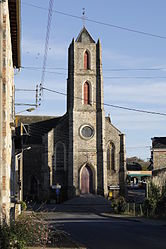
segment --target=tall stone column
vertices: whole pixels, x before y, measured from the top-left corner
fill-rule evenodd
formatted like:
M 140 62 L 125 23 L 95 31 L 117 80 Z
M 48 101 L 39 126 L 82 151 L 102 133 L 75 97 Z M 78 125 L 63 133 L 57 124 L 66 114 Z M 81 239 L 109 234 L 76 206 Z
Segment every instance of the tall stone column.
M 125 195 L 126 189 L 125 184 L 126 186 L 126 158 L 125 143 L 125 136 L 126 135 L 122 134 L 120 136 L 120 162 L 119 177 L 120 191 L 122 195 Z

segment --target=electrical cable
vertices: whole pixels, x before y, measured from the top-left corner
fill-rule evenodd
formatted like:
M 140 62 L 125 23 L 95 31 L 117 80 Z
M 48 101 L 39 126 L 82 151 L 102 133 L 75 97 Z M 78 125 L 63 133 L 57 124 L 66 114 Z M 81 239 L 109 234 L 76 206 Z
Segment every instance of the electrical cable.
M 102 25 L 118 29 L 126 31 L 135 33 L 140 34 L 146 36 L 154 37 L 157 38 L 162 39 L 166 39 L 166 36 L 159 35 L 151 33 L 138 30 L 125 27 L 117 25 L 111 24 L 112 23 L 107 23 L 95 20 L 87 18 L 86 16 L 85 19 L 86 21 Z M 74 18 L 76 18 L 82 20 L 82 17 L 75 15 L 67 13 L 60 11 L 54 10 L 51 12 L 55 12 L 55 13 L 67 16 Z M 23 2 L 22 4 L 36 8 L 44 10 L 48 10 L 47 8 L 39 6 L 36 5 Z
M 47 58 L 48 52 L 48 48 L 50 33 L 51 25 L 52 17 L 52 13 L 54 0 L 50 0 L 49 2 L 48 17 L 47 28 L 46 33 L 45 44 L 44 55 L 43 62 L 42 73 L 41 77 L 40 90 L 40 94 L 39 92 L 40 98 L 42 94 L 42 90 L 41 92 L 44 83 L 45 77 L 45 73 Z M 40 106 L 40 103 L 39 104 Z
M 114 79 L 166 79 L 166 76 L 103 76 L 103 78 Z M 46 73 L 61 75 L 65 75 L 66 76 L 67 74 L 59 72 L 47 71 L 46 69 L 45 72 Z M 39 69 L 36 68 L 28 68 L 24 67 L 24 69 L 35 71 Z
M 117 68 L 107 69 L 103 69 L 103 71 L 166 71 L 166 68 L 162 67 L 164 68 Z M 59 67 L 48 67 L 45 69 L 61 70 L 69 71 L 68 70 L 67 68 Z M 23 69 L 32 69 L 36 70 L 34 69 L 40 70 L 43 68 L 39 67 L 35 67 L 25 66 L 20 67 Z
M 132 111 L 136 112 L 149 114 L 156 115 L 166 116 L 166 113 L 164 113 L 153 111 L 146 110 L 133 108 L 127 107 L 116 105 L 111 104 L 107 103 L 102 103 L 100 104 L 106 106 L 120 109 L 125 110 Z M 43 91 L 44 90 L 55 93 L 60 95 L 67 96 L 67 94 L 62 92 L 58 91 L 43 87 Z M 82 100 L 84 99 L 76 96 L 74 98 Z M 96 103 L 98 102 L 92 101 L 90 102 Z
M 32 92 L 36 92 L 36 90 L 30 89 L 20 89 L 16 88 L 15 91 L 22 91 L 29 92 L 27 91 Z

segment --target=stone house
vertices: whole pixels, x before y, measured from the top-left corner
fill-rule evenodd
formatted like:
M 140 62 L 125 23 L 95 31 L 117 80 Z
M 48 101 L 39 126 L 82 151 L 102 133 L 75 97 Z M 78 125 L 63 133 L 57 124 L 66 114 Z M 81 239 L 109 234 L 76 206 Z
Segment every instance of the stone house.
M 67 91 L 67 110 L 66 114 L 60 117 L 34 116 L 22 116 L 18 117 L 18 122 L 22 123 L 27 128 L 28 136 L 25 136 L 25 144 L 31 147 L 31 150 L 24 152 L 24 175 L 23 180 L 24 198 L 43 200 L 55 199 L 55 189 L 57 185 L 61 185 L 61 193 L 64 199 L 82 194 L 91 193 L 107 196 L 109 185 L 124 188 L 125 162 L 125 137 L 111 122 L 110 118 L 105 116 L 103 101 L 103 80 L 102 67 L 101 44 L 99 40 L 95 42 L 85 27 L 83 27 L 76 40 L 73 39 L 68 50 L 68 68 Z
M 3 220 L 5 221 L 9 221 L 10 215 L 10 211 L 12 206 L 11 201 L 11 197 L 14 192 L 14 184 L 13 177 L 14 173 L 12 170 L 12 160 L 14 160 L 14 147 L 13 138 L 15 118 L 14 113 L 14 68 L 20 68 L 20 0 L 0 0 L 0 187 L 0 224 Z
M 166 137 L 155 137 L 153 138 L 152 139 L 151 157 L 151 165 L 153 172 L 153 176 L 152 181 L 157 185 L 160 187 L 161 187 L 165 184 L 166 180 Z

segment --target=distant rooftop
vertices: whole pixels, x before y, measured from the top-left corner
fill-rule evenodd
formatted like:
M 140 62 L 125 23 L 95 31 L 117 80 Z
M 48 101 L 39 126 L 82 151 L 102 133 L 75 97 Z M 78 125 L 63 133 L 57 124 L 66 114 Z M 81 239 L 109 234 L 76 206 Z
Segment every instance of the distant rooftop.
M 166 148 L 166 137 L 155 137 L 153 138 L 152 139 L 152 148 Z
M 17 134 L 20 134 L 20 126 L 21 122 L 24 126 L 24 127 L 28 125 L 28 132 L 30 136 L 35 137 L 41 137 L 45 134 L 49 132 L 51 130 L 56 127 L 56 126 L 59 122 L 61 119 L 62 118 L 66 116 L 62 116 L 57 117 L 53 116 L 22 116 L 22 115 L 16 117 L 16 126 Z
M 48 116 L 40 115 L 42 116 L 36 115 L 17 115 L 16 118 L 19 125 L 21 121 L 24 124 L 29 124 L 41 122 L 46 121 L 53 119 L 55 120 L 56 119 L 60 118 L 60 116 Z

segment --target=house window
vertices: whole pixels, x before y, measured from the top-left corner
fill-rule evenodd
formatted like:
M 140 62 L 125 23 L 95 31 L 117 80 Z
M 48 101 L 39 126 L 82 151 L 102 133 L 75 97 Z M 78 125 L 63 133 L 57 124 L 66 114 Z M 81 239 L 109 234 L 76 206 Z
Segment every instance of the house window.
M 84 56 L 84 70 L 86 70 L 90 69 L 90 60 L 89 56 L 90 58 L 88 51 L 85 51 Z
M 115 147 L 113 143 L 110 143 L 107 150 L 107 169 L 110 170 L 115 171 Z
M 87 104 L 85 105 L 90 104 L 90 87 L 88 82 L 85 82 L 84 85 L 84 104 Z

